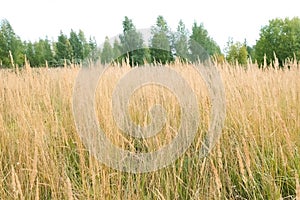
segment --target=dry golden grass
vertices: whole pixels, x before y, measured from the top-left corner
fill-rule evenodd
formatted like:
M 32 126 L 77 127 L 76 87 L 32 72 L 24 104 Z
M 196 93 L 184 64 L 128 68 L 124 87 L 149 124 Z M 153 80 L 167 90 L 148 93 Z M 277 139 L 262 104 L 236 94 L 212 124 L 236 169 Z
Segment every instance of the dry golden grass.
M 72 94 L 74 84 L 79 68 L 41 69 L 24 70 L 17 74 L 7 70 L 0 70 L 0 199 L 276 199 L 283 198 L 294 199 L 300 196 L 299 176 L 300 172 L 300 66 L 294 63 L 290 70 L 277 70 L 273 69 L 261 70 L 254 64 L 249 65 L 247 69 L 226 64 L 218 65 L 226 89 L 226 120 L 220 140 L 208 157 L 200 159 L 198 156 L 202 139 L 207 130 L 210 110 L 210 101 L 204 84 L 200 77 L 187 65 L 178 64 L 170 66 L 183 75 L 197 95 L 201 120 L 197 136 L 188 151 L 171 165 L 163 169 L 151 173 L 139 174 L 126 173 L 111 169 L 100 163 L 90 154 L 82 143 L 77 133 L 72 114 Z M 167 126 L 158 135 L 146 141 L 136 141 L 120 132 L 112 119 L 110 101 L 114 86 L 120 77 L 131 69 L 127 67 L 111 67 L 99 83 L 96 98 L 99 123 L 107 135 L 114 144 L 129 150 L 150 151 L 167 144 L 174 138 L 179 122 L 179 106 L 173 94 L 160 86 L 146 86 L 132 96 L 129 107 L 129 112 L 134 122 L 145 125 L 149 122 L 149 116 L 145 115 L 150 107 L 156 103 L 164 105 L 168 114 Z

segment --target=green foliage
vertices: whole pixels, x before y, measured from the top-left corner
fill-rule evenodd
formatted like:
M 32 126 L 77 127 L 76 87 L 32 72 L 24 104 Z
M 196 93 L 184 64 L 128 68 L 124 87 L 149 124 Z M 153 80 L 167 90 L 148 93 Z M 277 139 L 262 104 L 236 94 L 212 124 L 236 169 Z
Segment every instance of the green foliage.
M 185 26 L 185 25 L 181 19 L 178 24 L 177 31 L 174 35 L 173 40 L 175 50 L 176 54 L 177 57 L 182 61 L 184 61 L 189 58 L 188 43 L 188 31 Z
M 24 53 L 29 61 L 31 67 L 36 67 L 45 66 L 46 62 L 47 61 L 50 67 L 51 66 L 55 63 L 55 61 L 52 49 L 52 45 L 50 41 L 46 38 L 47 39 L 41 39 L 38 41 L 34 43 L 30 42 L 24 42 L 24 45 L 25 49 Z
M 54 62 L 54 58 L 53 53 L 51 47 L 50 41 L 48 39 L 42 40 L 44 39 L 40 39 L 37 43 L 34 44 L 35 52 L 35 56 L 37 61 L 37 65 L 35 65 L 36 67 L 40 66 L 44 66 L 46 62 L 46 61 L 52 63 Z
M 83 50 L 84 59 L 90 59 L 92 61 L 96 61 L 100 59 L 100 56 L 101 52 L 99 48 L 98 50 L 96 39 L 91 37 L 89 38 L 89 43 L 84 43 L 83 46 L 84 47 Z M 79 35 L 81 35 L 80 33 L 79 31 Z
M 80 29 L 77 36 L 79 40 L 79 44 L 78 53 L 77 55 L 79 55 L 77 59 L 79 59 L 83 60 L 88 58 L 91 57 L 92 50 L 96 50 L 94 48 L 95 45 L 96 47 L 96 42 L 91 37 L 88 44 L 84 32 L 81 30 Z M 76 60 L 76 57 L 75 58 Z
M 248 54 L 247 47 L 246 45 L 239 42 L 233 42 L 232 38 L 227 42 L 227 46 L 225 50 L 227 55 L 226 54 L 226 59 L 229 63 L 234 64 L 237 62 L 238 64 L 242 65 L 246 65 L 247 63 Z
M 148 57 L 147 52 L 148 52 L 144 45 L 144 42 L 141 33 L 137 31 L 131 19 L 130 19 L 126 16 L 123 22 L 123 34 L 119 36 L 119 38 L 121 42 L 121 53 L 123 54 L 120 59 L 128 59 L 131 66 L 141 65 L 144 64 L 144 60 Z
M 59 42 L 55 43 L 55 50 L 56 60 L 57 60 L 59 65 L 63 65 L 65 59 L 68 63 L 70 63 L 72 59 L 73 50 L 70 42 L 66 35 L 65 36 L 61 30 L 59 37 L 58 35 L 58 41 Z
M 22 65 L 24 60 L 24 56 L 23 51 L 24 53 L 24 48 L 23 44 L 21 40 L 15 33 L 12 27 L 9 22 L 5 19 L 1 21 L 0 22 L 0 64 L 5 67 L 7 67 L 11 66 L 11 62 L 9 54 L 9 51 L 11 51 L 13 59 L 15 64 L 20 65 Z
M 246 65 L 247 64 L 247 60 L 248 54 L 247 47 L 244 45 L 243 44 L 239 50 L 238 62 L 242 65 Z
M 2 20 L 0 23 L 0 67 L 11 67 L 11 60 L 9 55 L 9 51 L 11 51 L 13 57 L 14 63 L 20 66 L 24 65 L 24 56 L 26 56 L 30 63 L 32 67 L 44 66 L 47 60 L 49 66 L 60 66 L 64 65 L 65 58 L 68 64 L 74 63 L 78 64 L 84 60 L 89 60 L 96 61 L 99 57 L 100 52 L 97 46 L 95 38 L 90 38 L 88 42 L 87 41 L 84 34 L 82 30 L 79 30 L 78 35 L 75 31 L 71 30 L 69 38 L 61 32 L 59 36 L 57 42 L 51 42 L 46 36 L 46 39 L 40 39 L 36 42 L 26 41 L 22 42 L 20 38 L 15 34 L 10 23 L 6 20 Z
M 245 45 L 247 50 L 248 58 L 252 60 L 253 59 L 255 58 L 254 51 L 254 50 L 253 46 L 248 46 L 247 43 L 246 38 L 244 44 Z
M 278 59 L 280 67 L 284 65 L 283 64 L 287 58 L 292 59 L 294 58 L 294 54 L 298 59 L 300 56 L 300 19 L 297 17 L 290 19 L 289 18 L 281 19 L 277 18 L 269 21 L 269 24 L 263 27 L 260 31 L 260 37 L 255 46 L 255 58 L 261 66 L 264 62 L 264 54 L 267 58 L 267 64 L 274 62 L 274 53 Z
M 119 58 L 121 54 L 121 51 L 122 47 L 117 39 L 115 39 L 113 45 L 113 51 L 114 59 L 115 59 L 119 62 L 121 61 L 117 58 Z
M 103 64 L 110 63 L 114 58 L 114 53 L 113 49 L 111 45 L 108 37 L 106 37 L 105 40 L 102 51 L 101 56 L 101 63 Z
M 123 28 L 123 33 L 119 36 L 119 40 L 115 40 L 113 46 L 105 44 L 101 61 L 106 62 L 113 60 L 119 62 L 128 61 L 131 66 L 142 65 L 146 62 L 152 62 L 156 61 L 164 64 L 173 61 L 175 56 L 182 61 L 188 60 L 193 61 L 204 60 L 211 57 L 217 58 L 222 63 L 223 59 L 220 48 L 216 42 L 209 36 L 208 32 L 202 24 L 193 23 L 191 34 L 190 36 L 182 20 L 179 21 L 176 33 L 172 34 L 163 16 L 157 16 L 156 23 L 152 28 L 152 36 L 150 42 L 150 48 L 145 47 L 142 35 L 137 30 L 131 19 L 126 16 L 122 22 Z M 31 66 L 43 66 L 47 60 L 49 66 L 63 66 L 66 59 L 67 64 L 74 63 L 78 64 L 86 60 L 93 61 L 100 59 L 101 52 L 97 45 L 95 38 L 91 38 L 87 41 L 83 31 L 76 32 L 71 30 L 69 37 L 61 32 L 56 41 L 50 41 L 47 39 L 41 39 L 36 42 L 27 41 L 23 42 L 14 32 L 13 28 L 7 20 L 2 20 L 0 23 L 0 67 L 11 67 L 11 60 L 9 52 L 11 52 L 15 64 L 22 66 L 24 63 L 24 57 L 26 54 Z M 242 65 L 247 64 L 247 58 L 256 59 L 261 67 L 264 62 L 264 57 L 268 58 L 265 65 L 269 65 L 278 61 L 281 67 L 287 59 L 300 58 L 300 19 L 296 17 L 294 18 L 276 19 L 270 20 L 268 25 L 264 26 L 260 31 L 260 37 L 254 47 L 249 47 L 246 42 L 242 43 L 229 43 L 226 50 L 227 55 L 226 58 L 231 63 L 237 62 Z
M 31 66 L 39 66 L 38 60 L 36 59 L 35 52 L 35 48 L 33 43 L 29 41 L 30 42 L 24 42 L 25 49 L 25 53 L 27 57 L 27 58 L 29 61 Z
M 198 59 L 203 60 L 207 59 L 208 55 L 212 56 L 216 55 L 221 54 L 221 52 L 220 48 L 214 40 L 209 36 L 207 31 L 204 27 L 202 23 L 198 26 L 196 22 L 195 22 L 192 28 L 192 35 L 190 36 L 189 45 L 191 53 L 190 59 L 193 61 L 197 61 Z
M 98 59 L 100 53 L 97 47 L 97 42 L 96 44 L 95 38 L 90 38 L 88 43 L 86 39 L 83 31 L 79 30 L 78 34 L 72 30 L 71 30 L 69 39 L 68 37 L 61 32 L 59 36 L 58 37 L 58 41 L 54 44 L 55 50 L 56 59 L 58 63 L 58 65 L 62 66 L 65 59 L 66 59 L 68 64 L 71 63 L 78 64 L 85 60 L 89 60 L 94 61 Z
M 158 16 L 156 23 L 156 26 L 152 27 L 152 33 L 153 35 L 151 39 L 151 45 L 150 52 L 152 61 L 157 61 L 163 64 L 169 63 L 169 62 L 173 61 L 173 56 L 171 50 L 171 34 L 168 26 L 166 21 L 162 16 Z
M 76 63 L 79 63 L 84 57 L 83 52 L 83 42 L 80 40 L 79 35 L 78 35 L 72 30 L 71 29 L 69 41 L 72 48 L 72 61 Z M 86 39 L 84 38 L 83 38 L 84 40 Z
M 123 22 L 122 21 L 123 28 L 123 32 L 124 34 L 130 31 L 135 30 L 136 30 L 136 29 L 131 19 L 129 19 L 126 15 Z

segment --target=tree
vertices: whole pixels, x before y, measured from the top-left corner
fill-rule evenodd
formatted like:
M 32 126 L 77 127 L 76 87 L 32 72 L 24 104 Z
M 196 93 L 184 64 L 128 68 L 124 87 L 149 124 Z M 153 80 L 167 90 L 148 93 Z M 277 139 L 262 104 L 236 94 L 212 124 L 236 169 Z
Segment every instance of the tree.
M 253 46 L 249 46 L 246 39 L 244 41 L 244 46 L 246 47 L 247 51 L 247 58 L 251 60 L 254 59 L 255 55 L 254 54 L 254 50 Z
M 11 66 L 11 62 L 9 52 L 11 52 L 13 59 L 15 64 L 22 65 L 24 61 L 24 51 L 25 51 L 23 43 L 20 38 L 16 35 L 12 27 L 9 22 L 5 19 L 0 22 L 0 58 L 2 65 L 7 67 Z
M 188 48 L 188 31 L 185 26 L 185 25 L 181 19 L 178 24 L 177 31 L 174 36 L 174 46 L 176 54 L 177 57 L 181 59 L 180 60 L 184 61 L 184 60 L 188 59 L 189 55 Z
M 114 60 L 117 62 L 121 62 L 121 61 L 120 59 L 122 46 L 121 46 L 119 41 L 117 40 L 119 39 L 115 39 L 113 45 L 113 50 Z
M 264 62 L 264 57 L 266 54 L 267 60 L 267 64 L 274 62 L 274 53 L 278 59 L 280 67 L 282 66 L 287 58 L 292 59 L 294 58 L 294 54 L 298 59 L 300 56 L 300 19 L 297 17 L 290 19 L 289 18 L 281 19 L 277 18 L 269 21 L 269 24 L 263 27 L 260 31 L 260 37 L 256 44 L 254 48 L 255 53 L 255 58 L 261 66 Z
M 35 52 L 35 48 L 33 43 L 29 41 L 30 42 L 24 42 L 25 51 L 25 55 L 26 55 L 28 60 L 29 60 L 31 66 L 38 66 L 38 63 L 39 65 L 37 58 L 36 60 Z
M 101 63 L 104 64 L 110 63 L 114 58 L 114 54 L 113 49 L 111 45 L 108 37 L 106 37 L 105 40 L 101 54 Z
M 239 48 L 239 52 L 238 59 L 239 64 L 244 65 L 248 64 L 247 63 L 248 55 L 247 46 L 243 45 Z
M 193 61 L 197 61 L 198 59 L 203 60 L 205 60 L 209 58 L 209 56 L 213 56 L 216 55 L 221 54 L 221 52 L 220 48 L 214 40 L 209 36 L 207 31 L 204 27 L 202 23 L 198 26 L 196 22 L 195 22 L 192 28 L 192 34 L 190 37 L 189 42 L 189 46 L 191 53 L 190 59 Z
M 58 35 L 58 40 L 55 44 L 55 52 L 56 58 L 58 62 L 58 65 L 63 65 L 65 59 L 70 63 L 72 59 L 72 48 L 71 44 L 66 35 L 65 36 L 61 30 L 59 37 Z
M 164 16 L 158 16 L 156 22 L 156 26 L 152 26 L 152 34 L 150 50 L 152 61 L 157 61 L 162 63 L 163 64 L 173 61 L 173 57 L 171 49 L 171 44 L 170 39 L 171 41 L 171 36 L 169 28 L 166 21 L 163 17 Z
M 120 56 L 121 52 L 121 48 L 122 48 L 118 40 L 116 39 L 115 39 L 113 44 L 113 48 L 114 56 L 115 58 Z
M 79 30 L 78 37 L 82 47 L 82 59 L 85 60 L 89 60 L 96 61 L 100 56 L 100 51 L 97 46 L 97 43 L 94 37 L 89 37 L 89 41 L 87 42 L 84 32 L 81 30 Z
M 40 39 L 38 42 L 34 43 L 35 55 L 37 61 L 37 65 L 34 66 L 45 66 L 46 61 L 52 63 L 54 62 L 53 52 L 52 51 L 50 42 L 47 38 L 45 39 Z
M 119 37 L 121 44 L 121 52 L 123 55 L 121 56 L 121 60 L 127 58 L 129 59 L 129 63 L 132 67 L 133 66 L 144 64 L 144 61 L 147 57 L 147 49 L 145 48 L 143 39 L 141 33 L 137 31 L 131 19 L 130 19 L 126 16 L 123 22 L 123 34 L 119 36 Z
M 69 41 L 72 48 L 72 61 L 77 64 L 81 62 L 79 61 L 82 61 L 84 57 L 83 52 L 83 43 L 80 39 L 78 34 L 77 36 L 77 33 L 72 30 L 71 29 Z
M 24 42 L 24 46 L 25 50 L 24 53 L 29 61 L 31 66 L 34 67 L 38 67 L 45 66 L 46 61 L 48 62 L 50 66 L 54 64 L 52 63 L 55 63 L 54 56 L 52 51 L 51 44 L 47 37 L 45 38 L 47 39 L 39 39 L 39 41 L 34 43 L 30 42 L 32 41 L 26 42 Z
M 101 52 L 99 48 L 97 47 L 97 43 L 95 38 L 90 37 L 89 39 L 88 46 L 84 44 L 83 47 L 84 45 L 84 59 L 88 59 L 87 58 L 92 60 L 93 61 L 97 61 L 100 57 Z
M 226 59 L 229 63 L 234 64 L 237 62 L 241 65 L 246 65 L 247 63 L 248 53 L 246 44 L 243 44 L 239 42 L 236 42 L 234 43 L 232 38 L 231 37 L 227 43 L 227 46 L 225 50 L 226 52 Z

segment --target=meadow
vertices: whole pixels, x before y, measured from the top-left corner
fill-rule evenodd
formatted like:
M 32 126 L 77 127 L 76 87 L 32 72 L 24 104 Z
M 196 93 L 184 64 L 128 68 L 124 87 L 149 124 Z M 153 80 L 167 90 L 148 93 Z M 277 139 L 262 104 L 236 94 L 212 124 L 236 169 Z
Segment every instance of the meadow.
M 221 137 L 209 155 L 199 159 L 199 151 L 208 126 L 211 102 L 203 81 L 187 64 L 177 63 L 169 66 L 181 74 L 190 85 L 197 97 L 200 116 L 199 126 L 196 137 L 189 149 L 172 164 L 156 171 L 147 173 L 127 173 L 112 169 L 98 161 L 83 144 L 77 132 L 72 111 L 72 101 L 74 84 L 80 67 L 53 68 L 30 68 L 17 72 L 6 69 L 0 70 L 0 199 L 162 199 L 300 199 L 300 86 L 300 63 L 292 62 L 289 70 L 270 67 L 260 70 L 256 64 L 249 64 L 245 67 L 230 65 L 226 63 L 216 64 L 224 83 L 226 98 L 226 118 Z M 111 66 L 98 84 L 95 101 L 98 121 L 108 138 L 117 146 L 132 151 L 153 151 L 169 143 L 174 137 L 180 121 L 180 107 L 174 95 L 165 88 L 151 85 L 135 92 L 130 101 L 129 112 L 132 120 L 139 124 L 149 124 L 149 116 L 145 115 L 151 106 L 158 103 L 164 106 L 168 117 L 166 124 L 161 133 L 145 141 L 136 140 L 123 134 L 116 125 L 112 117 L 110 104 L 113 90 L 118 80 L 132 68 L 125 65 L 121 67 Z

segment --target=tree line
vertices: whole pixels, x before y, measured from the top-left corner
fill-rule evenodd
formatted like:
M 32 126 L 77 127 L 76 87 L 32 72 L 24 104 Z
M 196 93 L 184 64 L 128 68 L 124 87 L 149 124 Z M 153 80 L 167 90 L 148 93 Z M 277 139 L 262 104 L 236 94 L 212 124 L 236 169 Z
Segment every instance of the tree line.
M 203 47 L 203 53 L 209 55 L 221 55 L 221 51 L 220 48 L 214 40 L 209 36 L 207 31 L 202 24 L 199 25 L 195 22 L 192 29 L 192 34 L 190 35 L 182 20 L 180 19 L 176 32 L 172 32 L 163 16 L 158 16 L 155 25 L 151 27 L 151 37 L 149 43 L 146 48 L 144 39 L 141 33 L 136 28 L 131 19 L 125 17 L 123 24 L 123 31 L 119 38 L 115 38 L 112 45 L 108 37 L 106 37 L 101 54 L 101 63 L 107 63 L 127 59 L 130 65 L 141 65 L 145 63 L 155 63 L 153 62 L 164 64 L 169 63 L 174 61 L 175 57 L 177 57 L 183 61 L 188 61 L 186 60 L 194 61 L 201 57 L 199 46 Z M 197 43 L 197 47 L 194 43 Z
M 261 67 L 264 63 L 271 64 L 277 59 L 281 67 L 288 60 L 300 58 L 300 20 L 298 17 L 281 19 L 277 18 L 269 21 L 269 24 L 261 28 L 259 38 L 254 46 L 248 46 L 245 38 L 244 42 L 234 42 L 232 38 L 229 39 L 223 55 L 219 46 L 208 33 L 202 23 L 194 22 L 190 33 L 181 19 L 179 22 L 176 31 L 172 32 L 163 16 L 158 16 L 155 24 L 151 28 L 151 36 L 149 41 L 144 41 L 142 34 L 136 28 L 132 20 L 126 16 L 122 22 L 123 28 L 122 34 L 112 42 L 107 36 L 101 50 L 93 36 L 87 39 L 82 29 L 77 32 L 73 30 L 67 35 L 61 31 L 56 41 L 51 41 L 46 37 L 35 42 L 27 41 L 22 41 L 20 37 L 15 33 L 9 22 L 5 19 L 0 22 L 0 67 L 11 67 L 11 59 L 20 66 L 24 65 L 25 55 L 32 67 L 49 66 L 55 67 L 70 64 L 79 64 L 86 60 L 93 61 L 99 60 L 103 63 L 118 62 L 129 62 L 130 66 L 138 65 L 142 65 L 146 63 L 159 63 L 164 64 L 173 62 L 177 58 L 184 62 L 189 61 L 193 62 L 208 57 L 212 57 L 219 62 L 226 61 L 230 63 L 237 63 L 242 65 L 246 65 L 249 59 L 256 60 Z
M 23 67 L 25 60 L 25 55 L 30 64 L 33 67 L 38 67 L 47 65 L 51 67 L 62 66 L 66 64 L 77 64 L 81 62 L 86 59 L 90 59 L 95 60 L 99 59 L 100 50 L 97 46 L 96 39 L 91 37 L 87 40 L 83 31 L 81 29 L 76 33 L 73 29 L 68 36 L 61 31 L 56 41 L 50 41 L 47 37 L 44 39 L 40 39 L 36 42 L 26 41 L 22 41 L 18 35 L 16 35 L 13 29 L 8 20 L 5 19 L 0 22 L 0 67 L 12 67 L 11 59 L 13 59 L 15 64 Z

